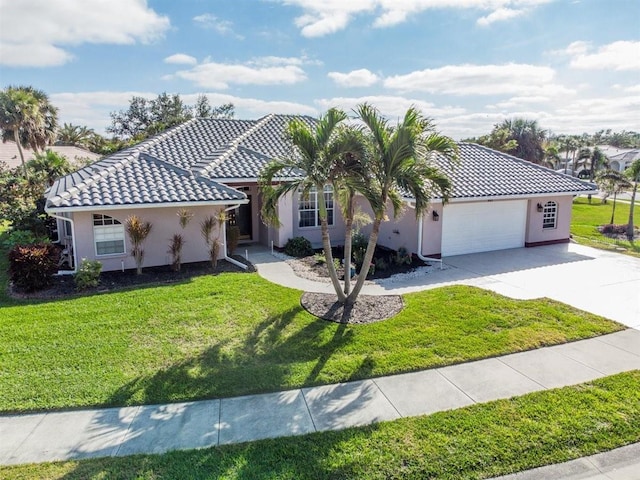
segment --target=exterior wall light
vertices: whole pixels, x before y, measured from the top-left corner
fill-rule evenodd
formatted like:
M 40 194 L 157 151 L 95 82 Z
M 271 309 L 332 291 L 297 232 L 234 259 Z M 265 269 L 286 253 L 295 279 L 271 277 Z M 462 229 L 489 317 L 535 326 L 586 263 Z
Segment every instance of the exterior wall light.
M 439 221 L 439 215 L 434 209 L 432 212 L 432 220 L 435 221 Z
M 543 212 L 543 205 L 540 203 L 538 203 L 537 206 L 537 211 L 539 212 Z

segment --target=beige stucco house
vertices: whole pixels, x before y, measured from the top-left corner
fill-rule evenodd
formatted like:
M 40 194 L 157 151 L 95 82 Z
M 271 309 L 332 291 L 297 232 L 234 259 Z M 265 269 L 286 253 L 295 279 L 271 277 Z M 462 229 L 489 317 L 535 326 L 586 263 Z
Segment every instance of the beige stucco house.
M 271 159 L 290 154 L 291 149 L 284 135 L 286 124 L 295 117 L 312 124 L 312 118 L 280 115 L 269 115 L 254 121 L 227 119 L 194 119 L 128 149 L 117 153 L 58 180 L 47 193 L 46 212 L 59 220 L 59 240 L 72 254 L 74 266 L 83 258 L 101 260 L 104 271 L 135 268 L 130 246 L 124 230 L 125 219 L 133 213 L 154 224 L 145 246 L 145 266 L 167 265 L 171 262 L 167 249 L 173 233 L 182 233 L 187 242 L 183 256 L 183 262 L 208 260 L 207 250 L 200 232 L 200 222 L 208 216 L 227 211 L 228 223 L 240 227 L 241 241 L 281 247 L 292 237 L 305 236 L 317 247 L 321 242 L 315 191 L 308 198 L 295 194 L 282 198 L 278 206 L 281 227 L 266 226 L 260 219 L 261 200 L 257 182 L 260 172 Z M 418 219 L 411 207 L 412 199 L 406 198 L 406 209 L 402 216 L 383 223 L 379 243 L 394 249 L 402 247 L 421 256 L 437 257 L 568 241 L 572 199 L 577 194 L 595 193 L 593 185 L 476 144 L 460 143 L 459 161 L 452 165 L 437 157 L 433 160 L 452 178 L 454 189 L 449 204 L 434 198 L 428 212 Z M 329 204 L 331 237 L 337 245 L 343 241 L 344 224 L 329 187 L 323 193 Z M 178 210 L 188 208 L 194 216 L 183 232 L 178 221 Z M 217 233 L 223 242 L 225 225 Z M 366 203 L 361 202 L 362 211 L 367 211 Z

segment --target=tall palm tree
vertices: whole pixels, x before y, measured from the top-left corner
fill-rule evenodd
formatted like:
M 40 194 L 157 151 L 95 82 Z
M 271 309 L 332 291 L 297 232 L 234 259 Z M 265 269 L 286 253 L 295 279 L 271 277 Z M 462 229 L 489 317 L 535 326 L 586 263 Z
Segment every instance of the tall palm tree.
M 545 131 L 539 128 L 538 121 L 519 118 L 507 119 L 495 128 L 507 130 L 509 134 L 508 138 L 516 141 L 517 145 L 510 153 L 518 157 L 537 164 L 543 163 L 544 155 L 543 143 L 545 139 Z
M 49 149 L 48 149 L 43 153 L 36 153 L 35 158 L 27 162 L 27 167 L 36 174 L 41 174 L 49 187 L 54 184 L 55 180 L 73 171 L 73 169 L 71 165 L 65 157 Z
M 45 93 L 30 86 L 24 86 L 16 87 L 10 86 L 0 92 L 0 127 L 2 131 L 3 141 L 10 139 L 14 140 L 18 148 L 25 176 L 28 174 L 24 157 L 23 146 L 28 145 L 35 151 L 42 150 L 55 140 L 57 125 L 57 109 L 49 103 L 49 99 Z
M 627 236 L 630 241 L 632 241 L 634 237 L 634 215 L 635 201 L 639 183 L 640 183 L 640 159 L 637 159 L 626 169 L 624 173 L 627 178 L 632 182 L 633 186 L 631 201 L 630 206 L 629 218 L 627 226 Z
M 334 265 L 328 226 L 328 215 L 324 189 L 336 176 L 336 159 L 344 153 L 343 147 L 337 142 L 336 127 L 348 117 L 343 111 L 333 108 L 320 118 L 314 128 L 300 120 L 292 120 L 287 127 L 287 134 L 294 148 L 291 154 L 287 157 L 270 162 L 261 175 L 259 184 L 263 197 L 262 215 L 264 220 L 275 225 L 279 224 L 277 209 L 278 200 L 288 194 L 298 192 L 302 196 L 308 195 L 315 191 L 322 234 L 322 243 L 330 278 L 340 303 L 344 303 L 346 299 Z M 285 180 L 294 172 L 303 173 L 293 180 Z
M 432 194 L 437 194 L 447 201 L 451 185 L 449 178 L 434 166 L 431 162 L 433 155 L 439 154 L 450 160 L 456 159 L 457 146 L 451 138 L 440 135 L 434 131 L 432 123 L 421 115 L 417 109 L 413 107 L 407 110 L 401 123 L 392 127 L 377 109 L 367 104 L 362 104 L 355 110 L 370 136 L 371 151 L 367 164 L 369 175 L 368 182 L 357 189 L 363 195 L 371 206 L 374 216 L 372 229 L 361 269 L 358 275 L 356 284 L 346 300 L 347 305 L 355 303 L 365 281 L 375 250 L 381 224 L 385 219 L 388 204 L 392 207 L 394 216 L 399 215 L 403 202 L 403 192 L 409 193 L 414 198 L 416 217 L 421 216 L 427 207 Z
M 614 224 L 614 219 L 616 206 L 617 194 L 627 188 L 631 187 L 631 183 L 627 179 L 622 173 L 612 170 L 608 170 L 599 173 L 596 179 L 599 186 L 604 191 L 607 196 L 613 193 L 613 204 L 610 224 Z M 606 202 L 606 197 L 603 197 L 603 202 Z

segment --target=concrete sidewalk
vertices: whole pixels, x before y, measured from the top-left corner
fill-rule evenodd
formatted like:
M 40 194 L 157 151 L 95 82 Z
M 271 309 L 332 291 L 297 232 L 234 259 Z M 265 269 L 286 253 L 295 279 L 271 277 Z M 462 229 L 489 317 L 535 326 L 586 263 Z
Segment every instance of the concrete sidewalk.
M 625 371 L 640 369 L 640 331 L 630 329 L 596 338 L 442 368 L 353 382 L 257 395 L 176 404 L 0 416 L 0 465 L 148 453 L 160 453 L 172 450 L 207 447 L 358 426 L 410 416 L 416 416 L 583 382 Z

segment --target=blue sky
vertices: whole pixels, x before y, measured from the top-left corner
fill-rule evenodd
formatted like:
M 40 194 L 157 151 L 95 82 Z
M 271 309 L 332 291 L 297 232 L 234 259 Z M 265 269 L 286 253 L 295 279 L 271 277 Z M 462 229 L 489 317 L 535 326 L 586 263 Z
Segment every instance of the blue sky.
M 142 0 L 0 0 L 0 84 L 29 84 L 46 91 L 60 110 L 60 121 L 86 125 L 101 133 L 109 123 L 109 112 L 125 108 L 133 94 L 153 98 L 160 92 L 178 93 L 191 104 L 200 92 L 208 95 L 212 104 L 235 103 L 237 118 L 257 118 L 268 113 L 294 113 L 318 115 L 334 105 L 349 110 L 362 101 L 370 101 L 393 119 L 414 104 L 436 122 L 440 131 L 457 139 L 488 133 L 496 122 L 519 116 L 537 120 L 543 128 L 559 133 L 593 132 L 608 128 L 640 131 L 640 2 L 634 0 Z

